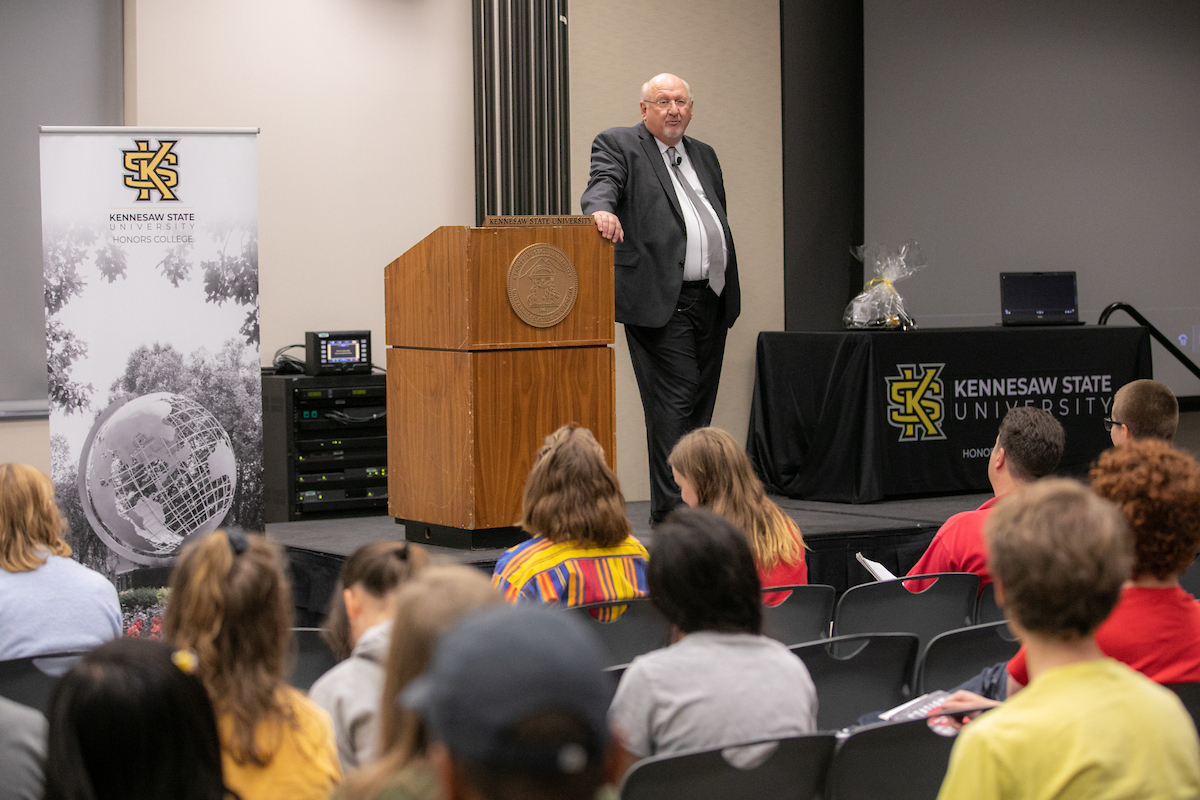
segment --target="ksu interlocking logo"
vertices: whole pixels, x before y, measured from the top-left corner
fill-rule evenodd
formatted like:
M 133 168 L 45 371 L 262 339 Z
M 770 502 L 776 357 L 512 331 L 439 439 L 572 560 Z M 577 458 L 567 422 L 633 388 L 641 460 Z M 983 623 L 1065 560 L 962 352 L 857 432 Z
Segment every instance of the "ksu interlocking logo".
M 940 427 L 944 416 L 944 386 L 939 377 L 944 367 L 944 363 L 930 364 L 897 364 L 898 376 L 887 377 L 888 391 L 888 423 L 902 430 L 898 441 L 943 440 L 947 438 Z
M 128 187 L 138 189 L 137 201 L 151 201 L 151 191 L 158 190 L 161 200 L 170 201 L 178 199 L 172 190 L 179 183 L 177 170 L 169 168 L 177 165 L 177 155 L 171 150 L 177 141 L 160 140 L 157 150 L 151 150 L 149 140 L 135 140 L 136 150 L 123 150 L 125 170 L 135 174 L 124 176 L 124 185 Z

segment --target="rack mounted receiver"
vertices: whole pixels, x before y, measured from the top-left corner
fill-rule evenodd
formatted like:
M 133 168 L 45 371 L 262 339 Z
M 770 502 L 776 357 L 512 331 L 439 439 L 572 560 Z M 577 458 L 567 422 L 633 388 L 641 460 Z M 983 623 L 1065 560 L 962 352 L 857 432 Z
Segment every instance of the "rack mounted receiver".
M 370 374 L 372 370 L 370 331 L 351 331 L 305 332 L 306 360 L 306 374 L 314 376 L 358 374 Z

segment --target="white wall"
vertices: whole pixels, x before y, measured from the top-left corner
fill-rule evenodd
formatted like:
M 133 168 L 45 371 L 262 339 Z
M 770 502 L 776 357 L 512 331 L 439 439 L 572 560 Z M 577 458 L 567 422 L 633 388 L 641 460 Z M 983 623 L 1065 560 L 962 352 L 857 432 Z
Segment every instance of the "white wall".
M 659 72 L 674 72 L 689 82 L 695 99 L 694 117 L 687 133 L 715 147 L 725 178 L 730 225 L 736 241 L 743 298 L 743 314 L 728 337 L 721 387 L 713 422 L 743 440 L 747 432 L 758 331 L 783 329 L 782 179 L 779 3 L 775 0 L 698 0 L 685 6 L 662 0 L 614 0 L 610 2 L 573 3 L 570 7 L 571 130 L 572 186 L 576 214 L 587 179 L 591 140 L 603 128 L 639 123 L 638 100 L 642 83 Z M 629 500 L 649 499 L 644 419 L 622 328 L 618 325 L 617 359 L 618 475 Z
M 281 346 L 302 342 L 305 330 L 372 329 L 376 363 L 383 363 L 384 315 L 382 292 L 384 266 L 438 226 L 472 224 L 474 215 L 471 20 L 469 3 L 431 0 L 208 0 L 190 4 L 161 0 L 126 0 L 126 122 L 133 126 L 260 126 L 258 159 L 261 328 L 263 363 Z

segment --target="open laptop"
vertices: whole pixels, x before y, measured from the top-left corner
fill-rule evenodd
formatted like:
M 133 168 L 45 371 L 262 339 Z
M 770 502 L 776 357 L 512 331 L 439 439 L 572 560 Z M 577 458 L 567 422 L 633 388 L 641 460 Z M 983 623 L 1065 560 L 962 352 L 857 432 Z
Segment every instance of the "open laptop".
M 1001 320 L 1003 326 L 1056 325 L 1080 325 L 1078 310 L 1076 272 L 1005 272 L 1000 274 Z

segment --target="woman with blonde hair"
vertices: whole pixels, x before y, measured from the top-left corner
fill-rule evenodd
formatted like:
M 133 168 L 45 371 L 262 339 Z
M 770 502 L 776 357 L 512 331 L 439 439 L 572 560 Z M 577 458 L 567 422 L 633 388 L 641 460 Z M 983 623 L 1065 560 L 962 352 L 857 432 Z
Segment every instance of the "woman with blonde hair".
M 63 538 L 64 524 L 54 500 L 54 485 L 46 474 L 28 464 L 0 463 L 0 661 L 46 654 L 85 651 L 123 635 L 118 594 L 109 579 L 70 558 L 72 550 Z
M 714 427 L 704 427 L 685 435 L 674 447 L 668 460 L 687 506 L 706 508 L 730 521 L 743 532 L 749 543 L 763 588 L 807 584 L 807 575 L 803 539 L 798 525 L 768 498 L 761 482 L 754 473 L 745 451 L 728 432 Z M 764 603 L 769 606 L 779 605 L 789 593 L 776 592 L 764 595 Z
M 498 561 L 492 580 L 510 602 L 530 601 L 565 607 L 597 602 L 645 597 L 647 550 L 632 534 L 618 478 L 606 462 L 603 449 L 587 428 L 566 424 L 547 437 L 526 480 L 519 524 L 532 538 L 508 550 Z
M 425 800 L 439 797 L 434 771 L 425 757 L 426 735 L 422 722 L 413 710 L 401 708 L 396 701 L 401 691 L 427 666 L 438 637 L 474 611 L 503 603 L 503 599 L 483 574 L 470 567 L 455 565 L 429 567 L 398 590 L 391 643 L 388 654 L 384 686 L 380 703 L 380 756 L 377 761 L 352 775 L 337 796 L 338 800 Z
M 216 710 L 225 783 L 244 800 L 325 800 L 341 776 L 330 715 L 284 681 L 285 660 L 290 649 L 293 614 L 291 593 L 278 550 L 262 537 L 235 530 L 218 531 L 186 546 L 170 578 L 171 593 L 165 619 L 165 636 L 177 647 L 195 652 L 198 672 Z
M 317 680 L 309 690 L 309 697 L 331 715 L 337 740 L 339 758 L 344 769 L 348 770 L 368 763 L 375 755 L 380 692 L 384 681 L 384 665 L 391 635 L 394 603 L 399 588 L 415 577 L 429 563 L 425 549 L 405 542 L 379 541 L 358 548 L 344 563 L 333 594 L 331 611 L 322 631 L 323 637 L 341 661 Z

